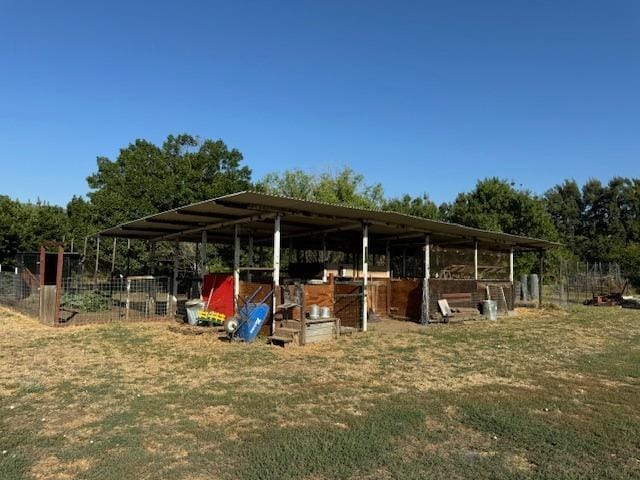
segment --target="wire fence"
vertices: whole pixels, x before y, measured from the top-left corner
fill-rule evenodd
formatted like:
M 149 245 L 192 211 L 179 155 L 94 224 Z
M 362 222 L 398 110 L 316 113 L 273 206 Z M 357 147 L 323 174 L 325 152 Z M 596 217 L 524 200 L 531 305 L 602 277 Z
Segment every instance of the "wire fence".
M 81 276 L 63 278 L 59 295 L 55 285 L 45 285 L 42 296 L 38 278 L 25 269 L 22 273 L 0 272 L 0 304 L 14 308 L 32 316 L 38 316 L 43 323 L 54 325 L 74 325 L 123 321 L 163 320 L 174 318 L 177 303 L 171 293 L 170 277 L 145 276 L 113 278 L 101 281 L 93 281 Z
M 582 304 L 586 301 L 592 299 L 596 296 L 603 296 L 621 294 L 628 289 L 628 283 L 618 263 L 613 263 L 561 262 L 555 270 L 549 273 L 548 277 L 545 281 L 544 294 L 544 301 L 564 306 L 572 304 Z
M 11 307 L 24 313 L 35 316 L 39 315 L 40 306 L 39 283 L 39 279 L 37 275 L 33 275 L 26 271 L 21 272 L 0 272 L 0 304 Z
M 117 278 L 100 282 L 87 282 L 80 278 L 71 278 L 63 279 L 60 307 L 60 324 L 106 323 L 118 320 L 127 321 L 156 320 L 171 317 L 173 300 L 170 293 L 168 277 L 141 276 L 137 277 Z

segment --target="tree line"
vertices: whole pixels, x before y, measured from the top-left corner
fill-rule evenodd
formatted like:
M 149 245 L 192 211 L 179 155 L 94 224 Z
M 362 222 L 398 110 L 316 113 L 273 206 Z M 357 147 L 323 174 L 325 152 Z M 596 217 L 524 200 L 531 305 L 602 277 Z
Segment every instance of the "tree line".
M 452 202 L 436 205 L 427 195 L 387 197 L 380 183 L 368 184 L 364 176 L 348 168 L 316 174 L 293 170 L 269 174 L 255 181 L 239 150 L 227 146 L 222 140 L 200 139 L 190 135 L 170 135 L 160 146 L 141 138 L 121 149 L 116 158 L 97 157 L 97 170 L 86 179 L 90 190 L 86 197 L 73 196 L 65 208 L 38 202 L 21 202 L 0 194 L 0 263 L 11 263 L 17 251 L 36 251 L 44 242 L 74 240 L 77 246 L 87 236 L 119 223 L 209 198 L 248 189 L 318 201 L 401 212 L 415 216 L 452 222 L 474 227 L 559 241 L 566 246 L 553 254 L 564 258 L 594 262 L 617 262 L 636 283 L 640 281 L 640 179 L 616 177 L 605 183 L 593 178 L 580 187 L 574 180 L 566 180 L 541 195 L 516 187 L 514 183 L 500 178 L 480 179 L 472 191 L 459 193 Z M 137 256 L 144 256 L 144 246 L 136 246 Z

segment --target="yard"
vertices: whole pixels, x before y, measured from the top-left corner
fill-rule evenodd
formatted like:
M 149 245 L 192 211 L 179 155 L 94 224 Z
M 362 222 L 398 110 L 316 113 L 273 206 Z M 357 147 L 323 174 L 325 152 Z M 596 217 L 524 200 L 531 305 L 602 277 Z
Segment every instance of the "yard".
M 554 309 L 523 311 L 517 319 L 426 327 L 373 324 L 371 333 L 342 338 L 336 343 L 281 349 L 259 343 L 228 345 L 209 335 L 187 336 L 169 332 L 167 323 L 113 324 L 53 329 L 8 309 L 0 308 L 0 478 L 81 479 L 344 478 L 617 478 L 640 477 L 640 311 L 582 307 L 566 312 Z

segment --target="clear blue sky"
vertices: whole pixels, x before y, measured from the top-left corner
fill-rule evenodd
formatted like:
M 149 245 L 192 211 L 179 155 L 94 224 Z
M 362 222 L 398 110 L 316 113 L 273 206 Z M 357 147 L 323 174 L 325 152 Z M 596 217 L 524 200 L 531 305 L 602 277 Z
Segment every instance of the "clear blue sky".
M 95 170 L 95 156 L 115 157 L 119 149 L 138 137 L 160 142 L 171 132 L 221 139 L 242 151 L 256 179 L 269 171 L 298 168 L 316 172 L 348 165 L 365 174 L 369 183 L 382 182 L 388 195 L 428 193 L 436 202 L 452 200 L 457 192 L 471 189 L 477 179 L 498 174 L 538 193 L 570 176 L 581 182 L 592 176 L 605 180 L 614 175 L 640 176 L 640 1 L 534 0 L 477 1 L 279 1 L 233 2 L 148 1 L 62 2 L 0 1 L 0 195 L 65 204 L 73 194 L 87 193 L 86 176 Z

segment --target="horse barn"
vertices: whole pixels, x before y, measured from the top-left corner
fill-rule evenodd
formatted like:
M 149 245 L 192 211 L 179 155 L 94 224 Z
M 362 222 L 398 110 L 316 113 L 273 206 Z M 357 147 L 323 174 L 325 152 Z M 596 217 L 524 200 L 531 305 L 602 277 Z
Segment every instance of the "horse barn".
M 196 242 L 203 297 L 211 294 L 212 282 L 206 280 L 207 245 L 222 244 L 233 254 L 233 272 L 228 274 L 229 301 L 236 312 L 253 292 L 261 291 L 270 311 L 261 332 L 281 340 L 294 339 L 300 343 L 307 343 L 339 332 L 358 330 L 367 331 L 369 322 L 393 318 L 427 324 L 443 320 L 441 300 L 445 299 L 453 310 L 465 313 L 476 311 L 485 299 L 495 299 L 500 310 L 505 312 L 514 308 L 514 253 L 525 251 L 539 252 L 541 269 L 544 250 L 557 244 L 543 240 L 483 230 L 386 211 L 372 210 L 245 191 L 192 204 L 125 223 L 101 232 L 99 236 L 146 240 L 150 242 L 173 242 L 176 248 L 176 260 L 171 284 L 173 302 L 166 311 L 175 313 L 184 296 L 178 293 L 178 266 L 177 253 L 180 242 Z M 539 296 L 541 301 L 542 279 L 540 274 Z

